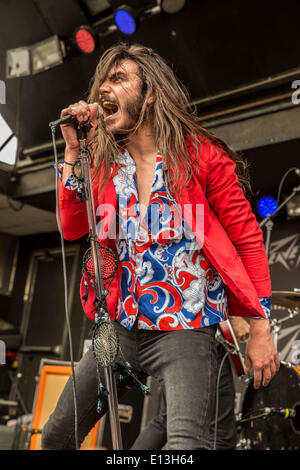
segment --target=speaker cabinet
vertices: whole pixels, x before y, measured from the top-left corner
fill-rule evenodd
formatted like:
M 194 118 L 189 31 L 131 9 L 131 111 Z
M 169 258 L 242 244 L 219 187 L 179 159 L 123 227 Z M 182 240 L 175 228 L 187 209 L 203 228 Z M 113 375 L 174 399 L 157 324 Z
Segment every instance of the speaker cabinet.
M 41 432 L 50 415 L 54 410 L 59 397 L 72 371 L 71 366 L 64 363 L 59 364 L 59 361 L 52 361 L 57 364 L 47 364 L 41 365 L 40 377 L 36 392 L 34 403 L 32 427 L 33 433 L 31 437 L 30 450 L 41 450 Z M 97 445 L 97 439 L 99 427 L 99 421 L 86 437 L 81 447 L 81 450 L 94 450 Z

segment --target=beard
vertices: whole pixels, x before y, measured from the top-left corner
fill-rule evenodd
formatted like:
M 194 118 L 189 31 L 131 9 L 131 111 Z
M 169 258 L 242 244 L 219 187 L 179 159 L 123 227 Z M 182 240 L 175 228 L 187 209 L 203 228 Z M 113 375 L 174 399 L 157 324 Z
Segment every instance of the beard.
M 130 100 L 125 103 L 124 110 L 127 114 L 130 121 L 131 121 L 133 129 L 135 127 L 140 117 L 141 112 L 144 101 L 144 98 L 145 97 L 141 96 L 134 100 Z
M 135 129 L 140 117 L 144 101 L 144 97 L 142 96 L 136 97 L 138 98 L 128 100 L 124 103 L 122 111 L 123 118 L 122 127 L 114 130 L 112 127 L 111 131 L 114 136 L 116 140 L 123 140 L 127 136 L 131 134 Z

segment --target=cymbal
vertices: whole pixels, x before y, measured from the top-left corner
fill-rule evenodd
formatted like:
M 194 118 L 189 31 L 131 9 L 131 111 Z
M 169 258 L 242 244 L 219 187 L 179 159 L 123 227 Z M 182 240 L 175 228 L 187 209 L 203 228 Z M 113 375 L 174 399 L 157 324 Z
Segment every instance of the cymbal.
M 281 306 L 285 307 L 289 309 L 300 309 L 300 292 L 280 291 L 272 291 L 271 299 L 271 303 L 274 305 Z

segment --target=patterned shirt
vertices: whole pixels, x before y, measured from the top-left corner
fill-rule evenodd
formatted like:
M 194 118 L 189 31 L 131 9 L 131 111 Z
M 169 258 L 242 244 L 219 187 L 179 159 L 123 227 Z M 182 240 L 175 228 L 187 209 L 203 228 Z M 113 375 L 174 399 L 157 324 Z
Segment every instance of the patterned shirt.
M 178 206 L 169 199 L 163 179 L 163 158 L 157 153 L 155 172 L 148 207 L 144 219 L 140 221 L 136 168 L 134 161 L 125 148 L 121 161 L 121 166 L 113 180 L 118 197 L 119 213 L 119 236 L 115 242 L 123 272 L 120 282 L 121 286 L 118 302 L 116 319 L 125 327 L 130 330 L 137 319 L 139 329 L 165 330 L 198 328 L 215 324 L 227 319 L 227 300 L 221 278 L 200 247 L 194 235 L 183 222 Z
M 223 283 L 221 277 L 212 265 L 199 245 L 194 235 L 184 223 L 176 202 L 169 197 L 163 176 L 163 157 L 158 153 L 156 159 L 155 173 L 146 214 L 141 222 L 135 162 L 125 148 L 120 158 L 120 168 L 113 179 L 118 198 L 119 210 L 118 216 L 119 234 L 116 240 L 116 245 L 123 273 L 121 277 L 116 319 L 130 331 L 136 321 L 139 329 L 165 330 L 198 328 L 215 324 L 228 319 L 227 301 Z M 258 298 L 266 316 L 269 319 L 271 307 L 270 297 Z M 77 182 L 71 174 L 64 186 L 70 190 L 77 190 Z M 61 176 L 64 163 L 58 163 L 58 171 Z

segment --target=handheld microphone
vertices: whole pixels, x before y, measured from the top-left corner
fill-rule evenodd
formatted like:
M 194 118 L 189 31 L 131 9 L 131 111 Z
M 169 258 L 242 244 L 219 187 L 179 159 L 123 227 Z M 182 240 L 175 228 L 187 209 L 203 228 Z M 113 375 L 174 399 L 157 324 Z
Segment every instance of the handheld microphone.
M 65 116 L 49 123 L 50 128 L 51 127 L 55 127 L 59 125 L 65 124 L 76 123 L 77 121 L 76 116 L 71 115 L 67 115 Z M 98 117 L 103 114 L 103 110 L 101 106 L 99 104 L 98 106 L 98 110 L 97 117 Z M 91 103 L 87 105 L 91 107 L 94 104 L 95 103 Z

